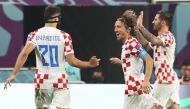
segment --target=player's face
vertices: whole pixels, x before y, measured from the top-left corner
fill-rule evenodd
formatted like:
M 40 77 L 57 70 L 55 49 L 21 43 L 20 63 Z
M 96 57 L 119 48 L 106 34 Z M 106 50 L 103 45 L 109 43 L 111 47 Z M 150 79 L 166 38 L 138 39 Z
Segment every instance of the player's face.
M 182 72 L 183 74 L 188 76 L 190 79 L 190 66 L 182 66 Z
M 162 27 L 160 17 L 159 19 L 159 14 L 156 14 L 156 15 L 152 23 L 153 23 L 153 27 L 155 31 L 156 29 L 158 32 L 161 28 Z
M 115 26 L 114 30 L 117 38 L 117 40 L 124 41 L 127 35 L 127 29 L 125 27 L 124 23 L 120 21 L 117 20 L 115 23 L 115 24 L 114 28 Z

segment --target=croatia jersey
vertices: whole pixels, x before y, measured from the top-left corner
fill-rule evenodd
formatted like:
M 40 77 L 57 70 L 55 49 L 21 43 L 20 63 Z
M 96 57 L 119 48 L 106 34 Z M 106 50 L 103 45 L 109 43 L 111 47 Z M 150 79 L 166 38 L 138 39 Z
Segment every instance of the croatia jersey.
M 175 51 L 175 47 L 176 45 L 174 35 L 170 32 L 166 32 L 161 35 L 157 36 L 159 38 L 163 41 L 163 46 L 155 46 L 153 47 L 154 51 L 154 64 L 156 76 L 156 82 L 159 84 L 171 84 L 177 79 L 177 75 L 173 68 L 173 66 L 175 55 L 174 57 Z
M 139 95 L 143 94 L 143 92 L 141 88 L 141 85 L 144 79 L 144 68 L 143 61 L 140 56 L 140 48 L 142 47 L 140 43 L 134 38 L 133 37 L 129 37 L 125 42 L 122 47 L 121 62 L 122 60 L 122 68 L 124 73 L 124 77 L 126 86 L 125 94 L 130 96 L 131 95 Z
M 67 75 L 65 68 L 64 63 L 65 56 L 71 53 L 74 53 L 72 45 L 72 40 L 69 34 L 59 30 L 59 29 L 52 27 L 44 27 L 30 33 L 27 40 L 27 43 L 31 43 L 35 45 L 36 46 L 35 50 L 36 58 L 36 72 L 34 80 L 35 86 L 35 88 L 40 89 L 50 89 L 55 88 L 60 89 L 69 88 L 68 80 Z

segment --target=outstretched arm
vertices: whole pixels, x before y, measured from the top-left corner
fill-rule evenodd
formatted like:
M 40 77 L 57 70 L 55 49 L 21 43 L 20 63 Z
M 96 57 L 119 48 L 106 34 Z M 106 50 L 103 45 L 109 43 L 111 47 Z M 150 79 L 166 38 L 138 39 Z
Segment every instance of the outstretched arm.
M 115 57 L 113 57 L 109 59 L 112 64 L 117 64 L 121 65 L 122 63 L 122 62 L 119 58 Z
M 72 66 L 80 68 L 90 68 L 97 67 L 99 64 L 100 59 L 97 59 L 96 56 L 92 56 L 89 61 L 82 61 L 78 59 L 74 56 L 74 53 L 73 53 L 66 55 L 66 58 L 69 64 Z
M 17 72 L 19 71 L 22 66 L 23 66 L 27 59 L 29 54 L 32 52 L 35 47 L 35 45 L 31 43 L 27 43 L 23 49 L 20 53 L 18 57 L 14 68 L 12 72 L 12 73 L 5 82 L 4 89 L 6 89 L 8 84 L 9 86 L 10 84 L 16 77 Z
M 143 12 L 142 10 L 137 20 L 137 26 L 139 29 L 139 30 L 147 41 L 151 42 L 152 45 L 157 46 L 163 46 L 163 44 L 162 40 L 158 38 L 150 32 L 144 27 L 142 21 L 143 23 Z
M 100 59 L 97 59 L 96 56 L 92 56 L 89 61 L 82 61 L 78 59 L 75 57 L 72 45 L 72 39 L 69 34 L 66 34 L 67 38 L 66 36 L 65 42 L 64 51 L 67 62 L 72 66 L 80 68 L 90 68 L 97 67 L 99 64 Z

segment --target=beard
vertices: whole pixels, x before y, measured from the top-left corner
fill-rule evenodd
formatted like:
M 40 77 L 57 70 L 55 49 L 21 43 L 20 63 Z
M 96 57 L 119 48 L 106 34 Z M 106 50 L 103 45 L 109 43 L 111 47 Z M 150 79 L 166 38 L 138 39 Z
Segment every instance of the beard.
M 154 23 L 153 28 L 154 30 L 159 31 L 161 28 L 161 24 L 160 24 L 155 25 Z

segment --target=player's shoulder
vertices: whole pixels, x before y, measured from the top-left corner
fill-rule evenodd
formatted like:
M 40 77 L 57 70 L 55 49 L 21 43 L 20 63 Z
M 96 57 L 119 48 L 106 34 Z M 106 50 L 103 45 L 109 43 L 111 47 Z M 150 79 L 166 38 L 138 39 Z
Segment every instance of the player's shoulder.
M 35 34 L 40 30 L 38 29 L 36 29 L 36 30 L 29 33 L 28 36 L 32 38 L 36 35 Z
M 166 32 L 159 36 L 158 37 L 165 41 L 168 41 L 173 42 L 175 39 L 174 35 L 169 31 L 167 32 Z
M 174 35 L 169 31 L 164 33 L 160 36 L 163 37 L 174 37 Z
M 66 32 L 62 30 L 59 31 L 64 35 L 69 36 L 70 36 L 69 33 Z
M 136 38 L 132 37 L 128 38 L 128 43 L 135 46 L 136 45 L 140 44 Z
M 33 34 L 38 32 L 40 30 L 38 29 L 37 29 L 33 31 L 28 34 Z
M 62 30 L 60 30 L 61 33 L 65 39 L 67 38 L 71 39 L 71 38 L 70 34 Z

